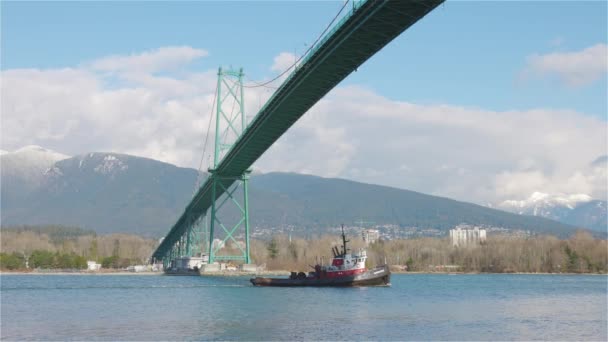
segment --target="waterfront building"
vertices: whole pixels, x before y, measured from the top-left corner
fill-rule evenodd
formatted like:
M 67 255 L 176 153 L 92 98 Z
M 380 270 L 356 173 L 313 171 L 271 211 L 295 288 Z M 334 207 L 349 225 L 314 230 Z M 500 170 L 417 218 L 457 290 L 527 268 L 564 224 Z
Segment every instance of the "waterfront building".
M 100 270 L 101 266 L 101 264 L 97 263 L 94 261 L 87 261 L 87 270 L 92 271 L 96 271 Z
M 379 231 L 375 229 L 364 229 L 362 233 L 362 237 L 366 244 L 370 244 L 375 242 L 379 239 L 380 235 Z
M 449 231 L 450 239 L 452 245 L 457 247 L 466 246 L 477 245 L 486 241 L 486 230 L 478 227 L 473 227 L 466 225 L 459 225 Z

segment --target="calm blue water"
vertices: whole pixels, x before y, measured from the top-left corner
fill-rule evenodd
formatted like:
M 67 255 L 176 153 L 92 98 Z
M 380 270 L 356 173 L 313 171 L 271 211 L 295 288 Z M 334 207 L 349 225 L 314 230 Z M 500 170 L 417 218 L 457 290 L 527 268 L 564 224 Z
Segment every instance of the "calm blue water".
M 246 278 L 171 277 L 163 276 L 2 275 L 1 280 L 1 340 L 303 340 L 603 340 L 607 340 L 607 277 L 601 276 L 519 275 L 393 275 L 391 288 L 256 288 L 249 285 Z

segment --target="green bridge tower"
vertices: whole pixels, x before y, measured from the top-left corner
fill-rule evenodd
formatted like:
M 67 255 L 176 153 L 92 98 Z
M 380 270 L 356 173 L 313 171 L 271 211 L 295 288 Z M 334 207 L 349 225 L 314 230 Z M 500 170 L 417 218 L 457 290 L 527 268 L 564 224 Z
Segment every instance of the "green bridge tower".
M 217 101 L 215 121 L 215 143 L 213 163 L 213 167 L 208 170 L 212 184 L 212 198 L 216 198 L 216 193 L 224 193 L 217 200 L 212 202 L 209 225 L 208 246 L 209 263 L 221 260 L 242 260 L 245 264 L 250 264 L 248 181 L 251 170 L 247 170 L 239 175 L 221 174 L 216 169 L 224 156 L 241 136 L 247 127 L 244 102 L 243 81 L 244 74 L 242 67 L 238 70 L 230 69 L 224 70 L 220 66 L 218 73 L 216 100 Z M 232 208 L 224 206 L 231 203 Z

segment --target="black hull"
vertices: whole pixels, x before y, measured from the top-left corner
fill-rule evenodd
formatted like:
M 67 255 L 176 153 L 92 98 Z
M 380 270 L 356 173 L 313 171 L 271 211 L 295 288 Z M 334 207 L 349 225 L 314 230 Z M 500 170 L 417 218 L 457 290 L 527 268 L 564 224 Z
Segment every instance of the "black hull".
M 297 279 L 275 278 L 265 278 L 257 277 L 250 280 L 254 286 L 296 287 L 303 287 L 307 286 L 314 287 L 347 287 L 370 286 L 390 286 L 390 271 L 387 265 L 368 270 L 367 272 L 358 275 L 335 278 L 311 278 Z

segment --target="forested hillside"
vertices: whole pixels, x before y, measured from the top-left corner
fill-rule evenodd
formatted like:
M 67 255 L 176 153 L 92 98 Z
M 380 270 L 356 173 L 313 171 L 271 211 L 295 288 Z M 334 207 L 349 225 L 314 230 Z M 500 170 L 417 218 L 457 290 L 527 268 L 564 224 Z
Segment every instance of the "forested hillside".
M 41 225 L 54 224 L 83 227 L 101 233 L 124 232 L 158 238 L 163 236 L 175 222 L 192 196 L 198 175 L 196 170 L 178 167 L 154 160 L 113 153 L 90 153 L 55 162 L 44 174 L 37 187 L 16 189 L 20 182 L 14 182 L 10 192 L 5 192 L 3 186 L 1 218 L 4 225 Z M 360 219 L 382 224 L 421 229 L 432 228 L 445 231 L 461 223 L 524 230 L 539 233 L 549 233 L 567 237 L 575 231 L 575 227 L 540 217 L 523 216 L 477 205 L 405 190 L 345 180 L 286 173 L 253 175 L 250 185 L 250 210 L 251 226 L 255 229 L 278 229 L 289 226 L 296 227 L 292 233 L 304 236 L 323 234 L 330 227 L 344 223 L 348 225 Z M 9 176 L 2 174 L 2 184 L 13 182 Z M 237 211 L 228 209 L 223 215 L 232 216 Z

